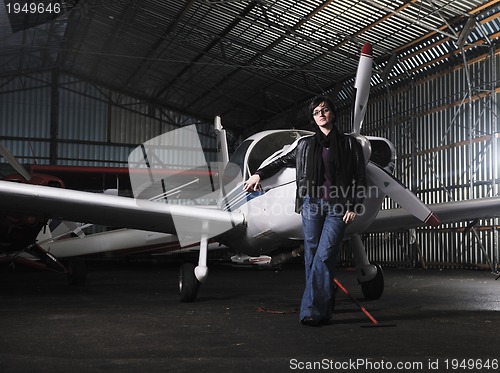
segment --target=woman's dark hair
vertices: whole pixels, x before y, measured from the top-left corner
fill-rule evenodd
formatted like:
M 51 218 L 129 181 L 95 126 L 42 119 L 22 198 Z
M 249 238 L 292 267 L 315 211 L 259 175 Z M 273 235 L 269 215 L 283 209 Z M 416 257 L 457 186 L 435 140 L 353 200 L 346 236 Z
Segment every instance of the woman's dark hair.
M 333 102 L 329 97 L 325 96 L 316 96 L 312 101 L 309 106 L 309 113 L 311 124 L 314 128 L 316 127 L 316 123 L 314 119 L 313 114 L 314 109 L 322 103 L 323 103 L 332 111 L 333 115 L 332 123 L 335 123 L 336 119 L 336 110 L 335 106 Z

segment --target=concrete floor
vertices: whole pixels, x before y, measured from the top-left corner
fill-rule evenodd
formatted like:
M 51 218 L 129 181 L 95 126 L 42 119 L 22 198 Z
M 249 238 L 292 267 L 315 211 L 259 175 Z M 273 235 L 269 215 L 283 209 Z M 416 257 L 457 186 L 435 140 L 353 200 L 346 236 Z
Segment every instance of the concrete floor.
M 364 371 L 434 372 L 438 371 L 497 372 L 499 368 L 493 369 L 500 359 L 500 284 L 490 272 L 478 271 L 385 269 L 386 290 L 381 299 L 369 302 L 363 300 L 353 272 L 348 270 L 339 271 L 338 278 L 383 327 L 376 327 L 346 295 L 339 293 L 333 323 L 316 329 L 299 324 L 297 309 L 303 288 L 303 270 L 301 265 L 294 264 L 280 271 L 239 269 L 218 265 L 211 266 L 208 282 L 200 288 L 198 301 L 191 303 L 179 303 L 177 292 L 177 267 L 171 265 L 108 263 L 91 263 L 87 283 L 83 288 L 68 287 L 64 278 L 54 274 L 24 270 L 12 273 L 3 268 L 0 277 L 0 372 L 273 372 L 325 370 L 341 372 Z M 462 363 L 464 358 L 466 363 L 477 369 L 452 369 L 452 364 Z

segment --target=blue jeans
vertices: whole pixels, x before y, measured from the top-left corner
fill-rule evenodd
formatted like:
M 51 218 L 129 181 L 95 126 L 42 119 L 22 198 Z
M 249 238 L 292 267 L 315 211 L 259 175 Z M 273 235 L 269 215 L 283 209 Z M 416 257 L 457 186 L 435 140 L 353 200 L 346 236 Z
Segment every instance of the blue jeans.
M 305 196 L 302 211 L 302 220 L 304 236 L 304 252 L 306 283 L 300 310 L 300 320 L 309 317 L 320 320 L 327 320 L 331 318 L 332 310 L 334 269 L 338 257 L 346 226 L 343 220 L 343 209 L 320 199 L 312 198 Z

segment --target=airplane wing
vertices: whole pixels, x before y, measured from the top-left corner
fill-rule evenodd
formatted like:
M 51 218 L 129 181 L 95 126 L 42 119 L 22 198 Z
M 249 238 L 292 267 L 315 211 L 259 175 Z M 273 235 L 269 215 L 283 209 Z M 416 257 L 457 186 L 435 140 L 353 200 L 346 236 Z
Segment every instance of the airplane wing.
M 472 200 L 450 202 L 437 204 L 427 205 L 439 218 L 440 223 L 450 223 L 462 221 L 500 217 L 500 197 L 485 198 Z M 425 224 L 412 214 L 403 209 L 399 208 L 397 209 L 381 210 L 370 227 L 366 231 L 366 233 L 372 233 L 402 230 L 423 226 Z
M 111 226 L 174 234 L 179 235 L 180 230 L 184 236 L 191 236 L 191 240 L 183 240 L 187 243 L 198 242 L 203 232 L 213 237 L 233 227 L 244 223 L 245 219 L 243 214 L 236 212 L 230 212 L 200 207 L 170 204 L 124 197 L 19 183 L 0 181 L 0 212 L 12 214 L 28 214 L 41 215 L 48 218 L 53 218 Z

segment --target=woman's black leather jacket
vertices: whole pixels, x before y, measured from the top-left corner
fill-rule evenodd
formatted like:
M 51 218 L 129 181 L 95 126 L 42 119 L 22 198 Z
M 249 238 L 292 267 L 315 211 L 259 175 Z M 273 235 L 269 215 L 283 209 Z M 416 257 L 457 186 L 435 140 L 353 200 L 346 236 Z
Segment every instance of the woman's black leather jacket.
M 339 143 L 344 144 L 344 150 L 347 154 L 346 161 L 337 168 L 335 176 L 338 198 L 337 202 L 342 203 L 344 207 L 344 211 L 353 211 L 357 212 L 364 199 L 366 190 L 366 167 L 362 149 L 360 143 L 352 136 L 342 134 Z M 311 154 L 313 142 L 316 141 L 316 136 L 308 136 L 299 140 L 295 149 L 255 172 L 263 179 L 270 177 L 285 167 L 296 167 L 296 180 L 297 188 L 296 195 L 295 212 L 300 213 L 305 195 L 307 194 L 308 182 L 311 173 L 308 169 L 308 164 L 307 159 Z

